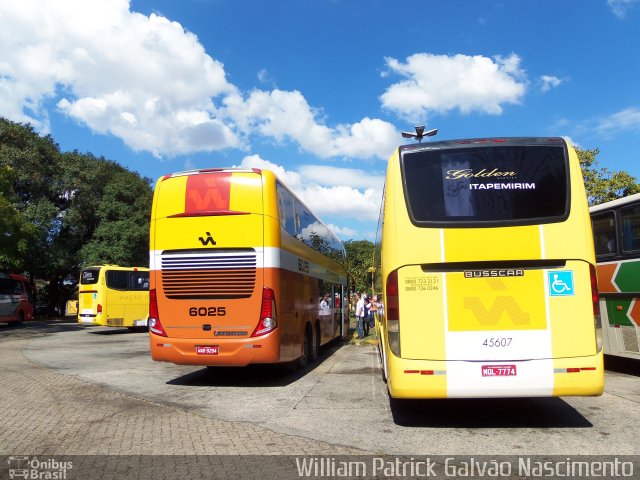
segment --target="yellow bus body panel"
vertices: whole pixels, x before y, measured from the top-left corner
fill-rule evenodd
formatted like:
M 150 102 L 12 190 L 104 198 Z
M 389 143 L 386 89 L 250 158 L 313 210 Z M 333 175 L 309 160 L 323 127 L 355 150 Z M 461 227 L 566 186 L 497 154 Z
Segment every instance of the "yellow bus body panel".
M 145 267 L 125 267 L 114 265 L 104 265 L 86 268 L 99 269 L 99 275 L 98 282 L 94 284 L 79 284 L 77 317 L 78 323 L 114 327 L 127 327 L 146 326 L 146 320 L 148 316 L 149 296 L 148 290 L 130 290 L 124 291 L 108 288 L 106 282 L 106 271 L 137 271 L 144 272 L 150 270 Z M 102 307 L 102 312 L 98 312 L 98 304 Z
M 386 277 L 396 269 L 398 273 L 401 358 L 394 355 L 388 342 L 386 318 L 380 322 L 381 343 L 390 393 L 394 398 L 424 398 L 522 396 L 601 395 L 604 383 L 602 350 L 597 352 L 591 291 L 590 265 L 595 264 L 590 221 L 579 162 L 574 150 L 569 146 L 570 190 L 570 214 L 564 222 L 535 225 L 491 228 L 419 228 L 411 223 L 404 200 L 398 150 L 389 158 L 383 208 L 381 284 L 386 298 Z M 422 265 L 479 262 L 516 262 L 523 260 L 559 260 L 566 263 L 564 267 L 528 269 L 523 276 L 492 278 L 465 278 L 463 271 L 423 270 Z M 576 294 L 568 296 L 553 296 L 548 292 L 556 271 L 572 271 Z M 518 375 L 483 379 L 484 367 L 499 365 L 515 366 Z M 511 343 L 508 347 L 492 348 L 491 342 Z

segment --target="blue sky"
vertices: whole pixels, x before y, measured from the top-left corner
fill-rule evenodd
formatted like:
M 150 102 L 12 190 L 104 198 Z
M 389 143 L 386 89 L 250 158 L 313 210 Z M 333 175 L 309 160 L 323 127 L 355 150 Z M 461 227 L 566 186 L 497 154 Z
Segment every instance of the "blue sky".
M 271 168 L 343 239 L 374 239 L 386 162 L 395 147 L 405 142 L 399 133 L 421 123 L 440 130 L 437 139 L 503 136 L 564 136 L 581 148 L 600 148 L 599 166 L 628 172 L 640 180 L 640 0 L 431 1 L 373 0 L 25 0 L 0 4 L 0 115 L 15 121 L 31 123 L 41 134 L 51 134 L 63 151 L 75 149 L 111 159 L 152 179 L 168 173 L 195 168 L 241 166 Z

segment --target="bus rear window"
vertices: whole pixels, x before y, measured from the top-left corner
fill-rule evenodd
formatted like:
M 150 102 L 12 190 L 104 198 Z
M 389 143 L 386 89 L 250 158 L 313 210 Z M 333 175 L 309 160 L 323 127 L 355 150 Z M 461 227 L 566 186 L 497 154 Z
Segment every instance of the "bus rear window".
M 568 174 L 565 148 L 561 145 L 504 145 L 500 146 L 480 146 L 437 148 L 402 152 L 402 167 L 405 195 L 410 216 L 414 224 L 444 223 L 448 226 L 462 226 L 488 223 L 504 225 L 516 225 L 553 222 L 564 219 L 568 214 Z
M 90 284 L 97 284 L 100 270 L 98 269 L 84 269 L 81 273 L 80 283 L 85 285 Z

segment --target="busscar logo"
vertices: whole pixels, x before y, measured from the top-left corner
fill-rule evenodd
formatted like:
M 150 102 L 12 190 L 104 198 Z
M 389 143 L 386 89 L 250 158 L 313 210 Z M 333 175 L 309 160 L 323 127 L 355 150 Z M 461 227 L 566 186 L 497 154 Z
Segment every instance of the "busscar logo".
M 469 270 L 463 272 L 465 278 L 486 278 L 507 277 L 511 277 L 524 276 L 524 270 L 520 269 L 496 269 L 492 270 Z
M 216 243 L 212 236 L 211 236 L 210 232 L 205 232 L 206 234 L 206 238 L 200 237 L 199 236 L 199 241 L 201 242 L 203 246 L 205 246 L 209 244 L 214 245 L 216 245 Z

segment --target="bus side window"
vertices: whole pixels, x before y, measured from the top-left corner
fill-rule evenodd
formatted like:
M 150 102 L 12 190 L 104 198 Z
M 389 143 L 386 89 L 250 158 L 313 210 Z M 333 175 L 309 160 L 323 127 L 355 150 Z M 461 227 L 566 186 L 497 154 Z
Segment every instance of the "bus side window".
M 128 280 L 129 272 L 125 271 L 113 270 L 108 270 L 106 273 L 106 279 L 107 287 L 112 289 L 121 290 L 127 290 L 128 286 Z
M 623 229 L 623 250 L 626 251 L 640 250 L 640 204 L 632 207 L 620 210 Z
M 595 252 L 596 256 L 609 255 L 616 253 L 617 249 L 616 238 L 615 217 L 613 212 L 607 212 L 600 215 L 594 215 L 592 222 Z
M 278 191 L 278 200 L 280 212 L 279 213 L 281 224 L 284 226 L 285 230 L 293 236 L 296 234 L 294 205 L 293 198 L 287 190 L 278 183 L 277 185 Z

